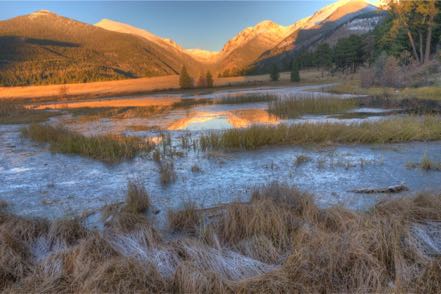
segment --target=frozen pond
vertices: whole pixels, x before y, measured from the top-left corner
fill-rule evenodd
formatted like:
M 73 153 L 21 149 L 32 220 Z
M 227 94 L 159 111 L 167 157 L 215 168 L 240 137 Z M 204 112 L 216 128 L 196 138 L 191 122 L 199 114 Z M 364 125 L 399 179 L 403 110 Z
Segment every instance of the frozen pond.
M 301 189 L 315 194 L 320 205 L 325 206 L 338 204 L 357 209 L 362 209 L 389 195 L 366 195 L 349 192 L 354 189 L 369 187 L 382 187 L 404 183 L 410 188 L 410 193 L 418 191 L 433 191 L 441 189 L 441 172 L 429 172 L 406 168 L 406 163 L 419 161 L 425 153 L 430 154 L 433 160 L 441 161 L 441 146 L 440 142 L 426 143 L 396 144 L 384 146 L 344 146 L 327 149 L 307 149 L 296 147 L 273 148 L 250 152 L 241 152 L 208 156 L 204 153 L 189 153 L 186 157 L 174 159 L 178 181 L 167 187 L 161 186 L 159 178 L 159 167 L 152 159 L 141 158 L 111 166 L 77 156 L 50 153 L 46 149 L 20 137 L 18 126 L 0 126 L 0 198 L 12 204 L 11 209 L 19 214 L 52 217 L 81 213 L 85 210 L 99 208 L 106 204 L 123 200 L 128 179 L 137 179 L 144 183 L 151 195 L 154 204 L 164 213 L 171 207 L 179 207 L 183 202 L 193 201 L 204 207 L 239 199 L 246 200 L 252 187 L 276 180 L 298 186 Z M 300 165 L 295 165 L 295 158 L 300 155 L 308 156 L 310 160 Z M 191 168 L 195 163 L 203 170 L 199 173 L 192 173 Z
M 12 211 L 19 214 L 53 218 L 98 209 L 105 205 L 123 200 L 128 180 L 139 180 L 145 185 L 151 195 L 153 204 L 160 210 L 160 216 L 165 216 L 167 209 L 180 207 L 184 202 L 193 201 L 203 208 L 236 200 L 246 200 L 252 188 L 273 181 L 278 181 L 294 185 L 315 195 L 317 203 L 322 206 L 341 205 L 356 209 L 365 209 L 378 201 L 393 196 L 382 194 L 357 194 L 349 191 L 362 188 L 380 188 L 403 183 L 410 188 L 409 194 L 421 191 L 439 191 L 441 187 L 441 172 L 405 168 L 408 162 L 419 162 L 426 153 L 435 161 L 441 161 L 441 142 L 397 144 L 381 146 L 339 146 L 332 148 L 319 149 L 296 147 L 271 148 L 256 151 L 221 154 L 184 150 L 184 156 L 174 158 L 177 181 L 166 187 L 161 185 L 159 177 L 159 165 L 149 157 L 138 157 L 131 161 L 110 165 L 78 156 L 51 153 L 46 146 L 36 144 L 20 137 L 20 125 L 0 125 L 0 199 L 8 202 Z M 66 103 L 46 104 L 41 108 L 122 108 L 155 106 L 165 106 L 166 111 L 146 115 L 129 111 L 110 116 L 89 117 L 66 114 L 54 117 L 49 122 L 53 124 L 60 124 L 87 135 L 111 133 L 150 137 L 166 132 L 170 133 L 174 145 L 179 146 L 179 137 L 191 132 L 194 139 L 203 131 L 246 127 L 256 124 L 274 125 L 282 123 L 326 122 L 349 123 L 380 120 L 387 116 L 391 110 L 365 107 L 352 109 L 340 115 L 305 115 L 295 119 L 284 120 L 267 112 L 267 102 L 228 104 L 193 105 L 184 108 L 166 108 L 178 101 L 189 98 L 214 98 L 229 95 L 269 94 L 286 95 L 305 93 L 328 97 L 337 96 L 321 92 L 321 86 L 271 88 L 267 87 L 230 90 L 226 89 L 183 96 L 178 94 L 160 94 L 113 99 L 104 99 Z M 303 164 L 295 164 L 297 156 L 306 156 Z M 194 165 L 200 168 L 202 172 L 191 172 Z M 351 96 L 339 95 L 343 99 Z

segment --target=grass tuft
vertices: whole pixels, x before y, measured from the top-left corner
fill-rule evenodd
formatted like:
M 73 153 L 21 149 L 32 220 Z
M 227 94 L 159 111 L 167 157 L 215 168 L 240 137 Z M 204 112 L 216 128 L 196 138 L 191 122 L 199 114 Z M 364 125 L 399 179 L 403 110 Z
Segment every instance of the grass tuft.
M 177 177 L 174 167 L 174 163 L 172 162 L 162 162 L 160 166 L 160 181 L 163 186 L 167 186 L 175 182 Z
M 174 232 L 186 232 L 192 234 L 194 234 L 201 223 L 201 217 L 200 213 L 197 208 L 197 206 L 193 203 L 186 203 L 182 209 L 178 210 L 170 210 L 168 213 L 168 220 L 170 229 Z
M 51 117 L 58 114 L 58 113 L 41 110 L 36 110 L 27 108 L 22 102 L 14 101 L 2 100 L 0 103 L 0 124 L 19 124 L 34 123 L 45 122 Z
M 151 207 L 151 203 L 150 198 L 145 188 L 141 183 L 133 182 L 129 182 L 128 185 L 126 199 L 124 209 L 125 212 L 137 214 L 140 213 L 145 213 Z
M 305 155 L 302 154 L 302 155 L 297 156 L 294 162 L 295 166 L 297 166 L 297 167 L 302 165 L 312 160 L 309 156 Z
M 412 162 L 409 162 L 405 165 L 409 168 L 419 168 L 425 171 L 441 171 L 441 162 L 435 162 L 431 160 L 427 154 L 425 154 L 421 160 L 421 161 L 416 163 Z

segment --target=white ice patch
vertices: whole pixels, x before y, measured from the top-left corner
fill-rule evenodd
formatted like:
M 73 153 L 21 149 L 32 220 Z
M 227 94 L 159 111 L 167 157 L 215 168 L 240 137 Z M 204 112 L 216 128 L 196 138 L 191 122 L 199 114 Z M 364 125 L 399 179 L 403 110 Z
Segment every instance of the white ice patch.
M 149 263 L 153 264 L 161 275 L 167 277 L 171 277 L 174 273 L 179 262 L 179 258 L 176 253 L 176 252 L 166 247 L 160 247 L 156 248 L 151 245 L 148 236 L 146 239 L 145 232 L 140 231 L 130 234 L 124 234 L 110 233 L 105 236 L 112 247 L 123 256 L 135 258 L 143 262 Z
M 422 250 L 424 254 L 431 256 L 441 255 L 441 222 L 429 221 L 428 222 L 420 223 L 413 224 L 411 228 L 411 233 L 418 245 L 417 246 Z
M 223 279 L 238 280 L 255 276 L 277 269 L 277 265 L 270 265 L 240 254 L 231 250 L 224 249 L 219 250 L 195 241 L 185 241 L 179 242 L 177 246 L 183 250 L 185 258 L 177 255 L 176 247 L 168 245 L 160 245 L 152 244 L 145 236 L 143 232 L 136 232 L 131 234 L 121 234 L 111 233 L 106 235 L 106 237 L 113 248 L 123 256 L 135 258 L 143 262 L 149 263 L 155 266 L 160 273 L 165 277 L 172 277 L 179 265 L 183 262 L 189 263 L 195 268 L 203 272 L 207 271 L 219 273 Z
M 12 174 L 22 173 L 33 169 L 31 168 L 13 168 L 8 170 L 5 172 Z
M 248 278 L 262 274 L 271 271 L 275 270 L 278 266 L 267 264 L 227 249 L 220 250 L 196 243 L 191 242 L 183 245 L 185 252 L 189 255 L 194 266 L 202 271 L 209 271 L 219 273 L 223 278 L 231 280 L 239 280 Z

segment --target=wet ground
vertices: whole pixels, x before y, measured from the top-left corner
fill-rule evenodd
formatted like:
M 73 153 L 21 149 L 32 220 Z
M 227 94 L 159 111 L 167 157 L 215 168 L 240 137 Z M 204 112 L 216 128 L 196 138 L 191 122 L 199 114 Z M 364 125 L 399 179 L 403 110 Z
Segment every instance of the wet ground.
M 128 180 L 135 179 L 145 184 L 154 204 L 160 211 L 160 216 L 165 216 L 167 209 L 176 208 L 189 201 L 196 202 L 199 206 L 206 207 L 236 200 L 247 200 L 253 187 L 278 180 L 296 186 L 315 195 L 318 204 L 322 206 L 341 205 L 356 209 L 364 209 L 383 199 L 387 199 L 394 196 L 382 194 L 358 194 L 350 191 L 361 188 L 379 188 L 403 183 L 410 188 L 409 194 L 421 191 L 441 191 L 441 172 L 406 168 L 407 162 L 418 162 L 427 153 L 433 161 L 441 161 L 441 142 L 397 144 L 380 146 L 340 146 L 322 149 L 294 147 L 272 148 L 249 152 L 223 153 L 207 153 L 184 149 L 182 157 L 174 157 L 174 164 L 177 176 L 176 182 L 166 187 L 162 186 L 159 179 L 159 165 L 148 156 L 114 165 L 110 165 L 78 156 L 50 153 L 47 148 L 20 137 L 20 125 L 1 125 L 0 130 L 0 198 L 11 204 L 10 210 L 19 214 L 53 218 L 99 208 L 106 204 L 122 201 Z M 53 117 L 51 123 L 61 123 L 72 129 L 85 134 L 108 133 L 120 133 L 145 137 L 156 136 L 164 132 L 171 133 L 173 143 L 179 150 L 179 137 L 191 133 L 192 138 L 197 138 L 200 133 L 206 130 L 248 126 L 254 124 L 301 123 L 307 121 L 321 122 L 325 121 L 345 123 L 383 119 L 385 109 L 352 109 L 350 113 L 370 113 L 359 117 L 355 115 L 343 119 L 336 116 L 306 116 L 293 120 L 281 120 L 266 111 L 267 103 L 250 103 L 230 105 L 200 105 L 185 109 L 177 109 L 149 117 L 101 118 L 94 120 L 83 120 L 71 114 Z M 240 91 L 247 93 L 274 93 L 282 95 L 316 90 L 310 87 L 292 87 L 288 88 L 254 88 Z M 200 93 L 202 98 L 230 95 L 238 95 L 237 91 L 222 90 L 214 93 Z M 127 106 L 133 104 L 148 105 L 142 101 L 145 97 L 135 97 L 117 104 Z M 304 156 L 304 163 L 295 163 L 298 156 Z M 200 168 L 201 172 L 191 172 L 194 164 Z M 317 95 L 327 95 L 317 90 Z

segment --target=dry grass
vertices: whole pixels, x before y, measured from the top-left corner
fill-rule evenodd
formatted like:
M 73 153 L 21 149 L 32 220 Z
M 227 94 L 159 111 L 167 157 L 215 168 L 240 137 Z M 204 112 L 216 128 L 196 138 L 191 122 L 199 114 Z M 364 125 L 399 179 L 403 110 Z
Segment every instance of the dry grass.
M 194 106 L 201 105 L 206 105 L 213 104 L 214 100 L 213 99 L 203 98 L 198 98 L 194 99 L 192 98 L 188 98 L 186 99 L 182 99 L 179 101 L 172 104 L 172 108 L 190 108 Z
M 108 163 L 114 163 L 132 159 L 139 154 L 152 151 L 154 146 L 151 142 L 135 137 L 131 137 L 111 135 L 95 136 L 88 137 L 75 132 L 70 131 L 60 126 L 52 127 L 54 126 L 39 124 L 34 124 L 22 129 L 22 135 L 37 142 L 44 143 L 49 143 L 51 151 L 70 154 L 77 154 Z
M 441 171 L 441 162 L 435 162 L 431 160 L 427 154 L 425 154 L 421 160 L 421 161 L 416 163 L 412 162 L 409 162 L 405 165 L 409 168 L 419 168 L 426 171 Z
M 191 167 L 191 171 L 194 173 L 198 173 L 202 172 L 202 169 L 196 164 L 195 164 Z
M 199 226 L 200 226 L 202 221 L 200 212 L 198 211 L 197 206 L 193 203 L 186 203 L 182 209 L 176 210 L 170 210 L 168 213 L 168 218 L 169 228 L 174 232 L 184 232 L 194 234 Z
M 386 87 L 376 87 L 362 88 L 360 85 L 360 81 L 356 79 L 349 81 L 332 87 L 329 91 L 333 93 L 342 94 L 354 94 L 374 96 L 383 97 L 389 97 L 399 99 L 413 99 L 434 100 L 439 101 L 441 96 L 441 88 L 438 86 L 431 86 L 408 88 L 398 89 Z
M 97 268 L 91 276 L 86 279 L 79 292 L 88 293 L 160 293 L 165 292 L 166 288 L 165 282 L 160 275 L 152 265 L 143 265 L 136 261 L 125 258 L 115 258 L 105 262 Z
M 150 198 L 145 188 L 141 183 L 137 182 L 129 182 L 128 185 L 124 210 L 129 213 L 145 213 L 151 207 L 151 203 Z
M 173 226 L 167 231 L 156 231 L 147 216 L 116 209 L 102 232 L 87 230 L 76 220 L 47 221 L 36 219 L 27 219 L 12 215 L 0 213 L 0 291 L 9 293 L 301 293 L 437 293 L 441 284 L 439 252 L 433 253 L 431 245 L 438 244 L 441 218 L 441 195 L 422 194 L 411 197 L 381 202 L 366 212 L 354 212 L 341 207 L 321 209 L 315 205 L 312 196 L 283 184 L 273 183 L 254 190 L 249 202 L 224 205 L 215 210 L 197 210 L 193 205 L 172 213 Z M 51 240 L 55 240 L 63 246 L 51 246 Z M 177 229 L 181 234 L 171 234 Z M 200 217 L 206 217 L 203 223 Z
M 55 246 L 59 247 L 72 246 L 76 244 L 80 240 L 86 237 L 87 233 L 88 233 L 86 229 L 80 221 L 76 219 L 61 219 L 52 222 L 49 227 L 48 234 L 47 236 L 50 246 Z
M 227 96 L 216 98 L 215 101 L 216 104 L 240 104 L 253 103 L 266 102 L 270 102 L 275 100 L 279 97 L 275 95 L 265 94 L 257 94 L 252 95 L 248 94 L 247 95 Z
M 0 200 L 0 210 L 4 210 L 7 209 L 8 205 L 8 202 L 4 200 Z
M 24 104 L 20 102 L 15 101 L 11 101 L 5 100 L 0 103 L 0 124 L 21 124 L 34 123 L 45 122 L 49 118 L 53 116 L 58 115 L 58 113 L 50 112 L 43 110 L 35 110 L 26 108 Z
M 281 118 L 285 119 L 289 118 L 289 119 L 301 117 L 303 115 L 310 114 L 308 115 L 317 114 L 321 115 L 328 114 L 334 114 L 346 112 L 359 106 L 359 102 L 355 99 L 330 98 L 328 97 L 294 97 L 285 97 L 276 99 L 268 104 L 268 109 L 269 113 L 276 115 Z
M 251 150 L 266 146 L 296 145 L 317 144 L 325 145 L 336 144 L 375 144 L 394 143 L 416 141 L 428 141 L 441 140 L 441 117 L 426 115 L 421 117 L 415 116 L 408 116 L 384 120 L 370 123 L 366 122 L 362 123 L 353 123 L 348 125 L 335 123 L 309 123 L 288 125 L 282 124 L 275 126 L 264 126 L 260 125 L 242 129 L 230 129 L 219 132 L 212 131 L 202 135 L 200 139 L 200 149 L 205 150 Z
M 309 156 L 301 154 L 302 155 L 298 155 L 294 161 L 295 166 L 299 167 L 300 166 L 306 163 L 311 161 L 312 160 Z
M 64 109 L 62 103 L 59 108 L 67 111 L 74 116 L 79 118 L 82 122 L 86 122 L 99 120 L 105 118 L 119 119 L 140 118 L 150 118 L 156 115 L 161 114 L 167 113 L 171 108 L 167 106 L 160 105 L 144 106 L 123 106 L 125 107 L 118 106 L 112 107 L 112 100 L 109 100 L 107 107 L 82 107 L 76 108 L 74 103 L 71 105 L 67 104 Z M 134 131 L 141 131 L 150 130 L 156 128 L 153 126 L 136 125 L 128 127 Z
M 214 98 L 198 98 L 192 99 L 194 98 L 181 99 L 180 101 L 173 103 L 172 108 L 190 108 L 194 106 L 202 105 L 225 104 L 242 104 L 251 103 L 268 102 L 273 101 L 277 99 L 277 95 L 261 94 L 256 94 L 252 95 L 246 94 L 248 95 L 239 95 L 231 96 L 233 95 Z
M 162 162 L 160 166 L 160 171 L 159 169 L 160 177 L 160 181 L 163 186 L 167 186 L 175 182 L 177 177 L 174 166 L 174 163 L 172 162 Z

